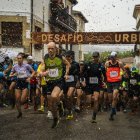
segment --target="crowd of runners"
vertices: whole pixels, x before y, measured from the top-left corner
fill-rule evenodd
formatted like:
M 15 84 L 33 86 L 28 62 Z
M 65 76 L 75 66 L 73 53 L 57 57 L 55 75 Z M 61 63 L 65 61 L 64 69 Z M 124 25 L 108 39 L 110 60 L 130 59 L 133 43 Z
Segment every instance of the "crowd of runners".
M 100 56 L 99 52 L 93 52 L 92 59 L 88 62 L 80 61 L 79 63 L 74 60 L 75 55 L 73 51 L 67 51 L 61 54 L 59 49 L 54 42 L 50 42 L 47 46 L 48 50 L 48 54 L 46 54 L 40 63 L 35 63 L 32 56 L 29 56 L 26 58 L 27 62 L 24 61 L 24 56 L 21 52 L 17 56 L 17 62 L 15 65 L 9 57 L 6 57 L 4 61 L 0 63 L 0 107 L 6 106 L 7 104 L 12 106 L 12 108 L 17 108 L 18 113 L 16 118 L 22 118 L 22 110 L 21 106 L 23 105 L 24 109 L 28 109 L 29 106 L 33 106 L 35 111 L 43 112 L 47 111 L 47 117 L 53 120 L 52 128 L 55 128 L 59 123 L 60 117 L 66 117 L 67 121 L 73 119 L 75 112 L 79 113 L 85 108 L 90 105 L 93 110 L 93 114 L 91 114 L 91 123 L 97 123 L 96 117 L 99 111 L 110 111 L 109 118 L 110 122 L 114 120 L 116 112 L 122 110 L 124 113 L 129 111 L 132 113 L 136 112 L 140 104 L 140 76 L 139 71 L 136 67 L 127 65 L 120 62 L 116 52 L 112 52 L 108 57 L 105 62 L 100 62 Z

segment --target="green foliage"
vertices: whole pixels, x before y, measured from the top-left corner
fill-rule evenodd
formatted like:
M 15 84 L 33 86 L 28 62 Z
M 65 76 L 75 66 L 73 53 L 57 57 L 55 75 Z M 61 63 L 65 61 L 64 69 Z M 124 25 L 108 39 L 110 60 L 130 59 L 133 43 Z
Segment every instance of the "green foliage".
M 129 57 L 133 57 L 133 49 L 132 51 L 118 52 L 117 51 L 118 57 L 118 58 L 122 59 L 123 58 Z M 107 51 L 100 53 L 100 60 L 102 61 L 106 61 L 111 52 Z M 91 61 L 92 57 L 92 53 L 90 51 L 88 54 L 84 54 L 84 58 L 85 62 L 87 62 Z
M 89 62 L 92 58 L 92 53 L 90 51 L 88 54 L 84 54 L 84 60 L 85 62 Z

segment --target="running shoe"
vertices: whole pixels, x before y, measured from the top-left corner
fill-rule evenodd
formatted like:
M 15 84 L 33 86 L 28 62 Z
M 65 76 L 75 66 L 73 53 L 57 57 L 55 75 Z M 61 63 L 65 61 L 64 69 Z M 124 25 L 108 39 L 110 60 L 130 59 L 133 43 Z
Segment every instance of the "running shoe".
M 22 112 L 19 112 L 17 116 L 17 119 L 22 118 Z
M 28 109 L 28 103 L 25 103 L 24 105 L 24 109 Z
M 91 123 L 97 123 L 97 122 L 94 118 L 93 120 L 92 118 Z
M 64 108 L 63 103 L 61 100 L 59 106 L 58 104 L 59 115 L 60 117 L 64 116 L 64 110 L 65 112 Z
M 109 119 L 110 121 L 114 121 L 114 117 L 113 116 L 115 115 L 111 114 Z
M 75 108 L 75 112 L 80 113 L 80 107 L 76 106 Z
M 58 118 L 54 118 L 52 126 L 52 128 L 56 128 L 57 127 L 59 123 L 59 119 Z
M 73 118 L 73 114 L 69 114 L 66 118 L 68 120 L 72 120 Z
M 38 110 L 38 111 L 43 112 L 44 112 L 44 106 L 41 106 Z
M 48 118 L 52 120 L 53 118 L 52 112 L 50 111 L 48 111 L 47 118 Z

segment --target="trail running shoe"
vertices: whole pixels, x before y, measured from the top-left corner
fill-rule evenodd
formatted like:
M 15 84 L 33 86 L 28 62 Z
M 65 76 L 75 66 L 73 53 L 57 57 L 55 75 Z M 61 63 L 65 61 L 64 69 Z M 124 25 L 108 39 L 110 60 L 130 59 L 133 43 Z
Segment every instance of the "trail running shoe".
M 63 103 L 61 100 L 59 106 L 58 104 L 59 110 L 59 115 L 60 117 L 64 116 L 64 110 L 65 112 L 64 108 Z
M 48 111 L 47 118 L 48 118 L 52 120 L 53 118 L 52 112 L 50 111 Z
M 57 127 L 59 123 L 59 119 L 58 118 L 54 118 L 52 126 L 52 128 L 56 128 Z
M 38 110 L 38 111 L 43 112 L 44 112 L 44 106 L 41 106 Z
M 22 118 L 22 112 L 19 112 L 17 116 L 17 119 Z
M 68 120 L 72 120 L 73 118 L 73 114 L 69 114 L 66 119 Z

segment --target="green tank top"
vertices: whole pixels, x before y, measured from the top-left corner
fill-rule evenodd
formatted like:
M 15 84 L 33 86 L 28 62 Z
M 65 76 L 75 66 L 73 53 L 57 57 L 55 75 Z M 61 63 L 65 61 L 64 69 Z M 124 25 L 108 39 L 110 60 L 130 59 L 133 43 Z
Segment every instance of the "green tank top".
M 55 58 L 51 59 L 47 56 L 49 55 L 46 55 L 45 58 L 44 62 L 45 60 L 45 69 L 49 71 L 48 75 L 46 77 L 48 81 L 53 81 L 61 79 L 63 75 L 63 64 L 62 57 L 60 56 L 56 56 Z

